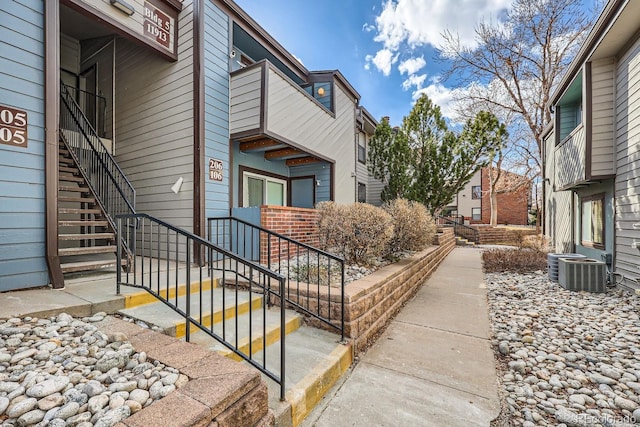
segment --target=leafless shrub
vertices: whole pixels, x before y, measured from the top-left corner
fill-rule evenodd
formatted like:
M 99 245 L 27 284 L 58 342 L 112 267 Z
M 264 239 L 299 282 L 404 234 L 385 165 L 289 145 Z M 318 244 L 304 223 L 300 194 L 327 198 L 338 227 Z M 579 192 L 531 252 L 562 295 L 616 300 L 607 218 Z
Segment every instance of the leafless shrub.
M 482 255 L 483 265 L 484 271 L 488 273 L 497 272 L 505 272 L 526 273 L 540 270 L 543 271 L 547 268 L 547 252 L 535 249 L 530 249 L 523 248 L 519 249 L 492 249 L 484 251 Z
M 331 248 L 338 251 L 345 259 L 346 263 L 353 264 L 367 265 L 375 258 L 384 254 L 388 243 L 393 235 L 393 228 L 391 217 L 384 210 L 368 204 L 358 203 L 347 205 L 338 205 L 332 202 L 318 203 L 319 217 L 318 222 L 321 246 L 327 249 Z
M 388 246 L 388 253 L 393 254 L 405 251 L 415 251 L 424 249 L 431 244 L 436 232 L 436 225 L 428 211 L 422 204 L 404 199 L 396 199 L 385 204 L 383 208 L 391 217 L 394 230 L 393 236 L 390 240 Z

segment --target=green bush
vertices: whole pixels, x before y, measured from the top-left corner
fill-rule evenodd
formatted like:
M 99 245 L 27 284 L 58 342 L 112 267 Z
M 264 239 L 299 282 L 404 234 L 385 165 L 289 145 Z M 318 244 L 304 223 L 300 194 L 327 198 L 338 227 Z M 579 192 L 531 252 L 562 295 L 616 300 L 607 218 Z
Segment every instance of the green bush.
M 394 231 L 393 236 L 390 240 L 388 246 L 388 253 L 393 254 L 405 251 L 416 251 L 424 249 L 428 246 L 431 245 L 437 229 L 436 225 L 428 211 L 422 204 L 404 199 L 397 199 L 383 204 L 383 209 L 391 216 Z
M 485 250 L 482 254 L 483 265 L 484 271 L 488 273 L 502 272 L 527 273 L 537 271 L 545 271 L 547 267 L 547 252 L 542 250 L 529 248 L 521 248 L 519 249 L 495 249 Z

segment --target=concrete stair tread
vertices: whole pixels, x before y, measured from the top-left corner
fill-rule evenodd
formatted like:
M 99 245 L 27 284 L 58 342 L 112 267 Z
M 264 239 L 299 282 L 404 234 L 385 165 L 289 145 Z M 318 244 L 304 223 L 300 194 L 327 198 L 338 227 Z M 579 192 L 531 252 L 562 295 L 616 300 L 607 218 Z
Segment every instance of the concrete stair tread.
M 249 355 L 249 327 L 251 319 L 251 337 L 254 343 L 252 350 L 255 359 L 258 352 L 262 355 L 262 342 L 265 331 L 267 335 L 267 346 L 276 345 L 280 338 L 280 310 L 278 306 L 266 309 L 264 317 L 262 309 L 252 311 L 250 320 L 248 312 L 233 318 L 228 318 L 225 323 L 224 338 L 227 342 L 234 344 L 237 336 L 239 346 L 243 347 L 244 354 Z M 190 341 L 229 356 L 230 350 L 218 341 L 202 331 L 191 334 Z M 288 335 L 300 328 L 303 320 L 301 315 L 288 309 L 285 313 L 285 330 Z M 223 337 L 223 322 L 214 323 L 213 332 Z
M 121 314 L 159 326 L 169 335 L 183 337 L 185 328 L 185 318 L 159 301 L 154 303 L 120 310 Z M 222 318 L 222 310 L 225 309 L 227 318 L 235 317 L 235 293 L 227 289 L 224 295 L 224 304 L 222 287 L 202 291 L 203 307 L 202 311 L 205 323 L 210 324 L 210 319 L 205 318 L 214 312 L 214 322 Z M 190 300 L 191 312 L 193 317 L 199 317 L 200 309 L 200 302 L 199 293 L 192 293 Z M 249 293 L 238 293 L 239 315 L 249 308 Z M 186 312 L 187 297 L 183 295 L 178 297 L 177 307 Z M 253 293 L 252 298 L 252 306 L 262 306 L 262 295 Z M 214 302 L 212 311 L 210 304 L 212 293 Z M 174 296 L 170 301 L 175 304 Z

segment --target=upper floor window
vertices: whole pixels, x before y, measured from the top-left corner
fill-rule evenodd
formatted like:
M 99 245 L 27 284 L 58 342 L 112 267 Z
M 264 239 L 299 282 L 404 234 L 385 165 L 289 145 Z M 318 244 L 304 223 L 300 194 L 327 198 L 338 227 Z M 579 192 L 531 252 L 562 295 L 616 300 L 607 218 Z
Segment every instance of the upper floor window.
M 358 161 L 361 163 L 366 164 L 366 138 L 363 134 L 359 134 L 358 139 Z
M 332 98 L 332 82 L 316 82 L 308 85 L 303 86 L 304 89 L 327 109 L 333 112 Z
M 481 186 L 472 186 L 472 199 L 481 199 L 482 197 L 482 193 Z
M 582 72 L 580 72 L 569 86 L 564 94 L 555 107 L 556 120 L 558 136 L 557 144 L 566 139 L 573 131 L 577 127 L 582 123 Z

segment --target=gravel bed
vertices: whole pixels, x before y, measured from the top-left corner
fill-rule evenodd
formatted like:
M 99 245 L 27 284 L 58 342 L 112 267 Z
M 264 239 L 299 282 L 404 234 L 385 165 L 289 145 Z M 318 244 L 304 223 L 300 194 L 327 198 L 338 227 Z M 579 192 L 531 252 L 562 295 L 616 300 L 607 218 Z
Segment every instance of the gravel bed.
M 614 289 L 601 294 L 568 291 L 548 280 L 546 274 L 539 272 L 533 274 L 486 274 L 493 344 L 498 362 L 498 374 L 504 401 L 503 414 L 510 418 L 511 425 L 528 427 L 539 426 L 637 426 L 640 421 L 640 298 L 624 290 Z
M 28 317 L 0 320 L 0 423 L 2 427 L 15 426 L 61 427 L 65 426 L 88 427 L 110 427 L 165 396 L 172 391 L 188 382 L 188 378 L 175 369 L 147 359 L 145 352 L 136 352 L 124 334 L 117 333 L 108 335 L 98 330 L 94 323 L 104 319 L 105 313 L 100 313 L 88 318 L 76 319 L 67 314 L 63 313 L 55 317 L 42 319 Z

